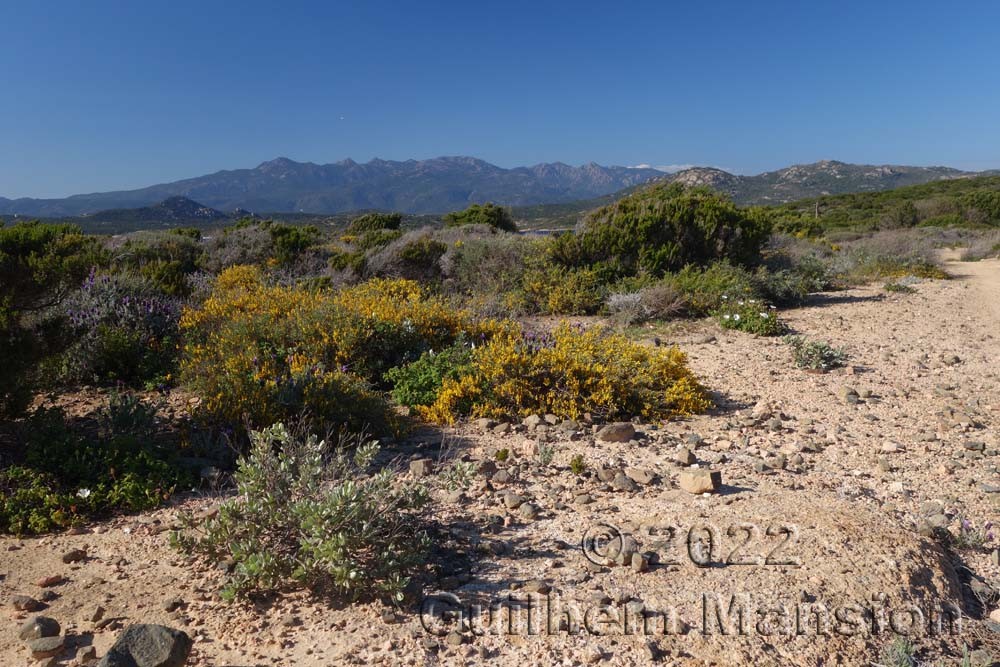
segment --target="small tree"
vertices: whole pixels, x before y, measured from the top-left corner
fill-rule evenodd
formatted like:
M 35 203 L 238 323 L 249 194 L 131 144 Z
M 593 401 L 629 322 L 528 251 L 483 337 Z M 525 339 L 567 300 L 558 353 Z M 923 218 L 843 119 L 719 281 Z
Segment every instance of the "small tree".
M 464 210 L 450 213 L 445 216 L 444 221 L 446 226 L 450 227 L 475 224 L 487 225 L 496 229 L 509 232 L 517 232 L 517 227 L 512 218 L 508 209 L 491 203 L 481 205 L 475 204 Z

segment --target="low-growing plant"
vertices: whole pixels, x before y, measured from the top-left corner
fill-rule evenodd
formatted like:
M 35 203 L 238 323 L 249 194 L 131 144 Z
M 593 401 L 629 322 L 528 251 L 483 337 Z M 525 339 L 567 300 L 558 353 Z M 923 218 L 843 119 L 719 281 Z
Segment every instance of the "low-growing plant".
M 570 461 L 570 469 L 573 474 L 578 476 L 583 474 L 586 469 L 586 464 L 582 455 L 580 454 L 575 454 Z
M 107 407 L 99 412 L 95 428 L 90 430 L 70 425 L 68 418 L 59 409 L 39 409 L 24 424 L 24 455 L 15 464 L 0 471 L 0 532 L 23 534 L 39 533 L 80 524 L 87 520 L 122 511 L 138 511 L 153 508 L 167 500 L 177 488 L 189 487 L 194 480 L 176 461 L 176 450 L 155 438 L 154 409 L 128 394 L 112 394 Z
M 707 393 L 687 367 L 685 354 L 676 348 L 651 348 L 634 342 L 623 336 L 597 327 L 586 329 L 563 323 L 549 334 L 527 334 L 514 326 L 497 333 L 485 344 L 474 349 L 470 370 L 457 379 L 446 379 L 435 403 L 421 411 L 425 418 L 438 423 L 454 423 L 460 416 L 495 417 L 549 413 L 575 419 L 587 412 L 606 418 L 640 415 L 649 419 L 666 419 L 701 412 L 711 406 Z
M 801 336 L 786 336 L 784 341 L 793 348 L 793 358 L 797 367 L 812 370 L 825 371 L 846 365 L 848 358 L 846 351 L 840 348 L 834 348 L 824 341 L 811 341 Z
M 543 442 L 538 444 L 536 454 L 538 462 L 543 466 L 549 466 L 554 459 L 555 453 L 555 448 L 552 444 Z
M 457 379 L 466 371 L 471 360 L 472 351 L 467 343 L 462 341 L 438 352 L 432 350 L 426 351 L 416 360 L 407 364 L 390 369 L 384 376 L 392 385 L 392 396 L 397 403 L 411 407 L 431 405 L 435 400 L 445 379 Z
M 721 306 L 714 313 L 717 320 L 723 328 L 737 330 L 763 336 L 774 336 L 784 334 L 787 329 L 786 325 L 780 320 L 774 307 L 757 299 L 732 299 L 726 298 Z
M 991 544 L 995 537 L 993 530 L 993 524 L 989 521 L 978 527 L 971 521 L 963 518 L 959 522 L 958 532 L 953 541 L 954 546 L 959 549 L 980 551 Z
M 376 596 L 401 602 L 410 574 L 421 564 L 429 544 L 419 513 L 427 498 L 425 487 L 403 482 L 391 467 L 373 468 L 379 445 L 361 435 L 344 435 L 333 448 L 314 436 L 297 437 L 280 423 L 266 429 L 252 432 L 250 450 L 239 462 L 235 475 L 238 495 L 222 504 L 216 516 L 198 525 L 189 517 L 188 531 L 174 535 L 174 543 L 186 552 L 204 555 L 214 560 L 229 559 L 235 564 L 222 592 L 227 600 L 264 591 L 301 588 L 347 600 Z
M 887 282 L 883 287 L 884 291 L 892 293 L 911 294 L 917 292 L 914 288 L 903 282 Z
M 892 642 L 884 647 L 881 652 L 878 660 L 875 664 L 881 667 L 916 667 L 917 663 L 915 656 L 915 648 L 908 638 L 900 636 L 897 636 Z
M 487 225 L 496 229 L 509 232 L 517 232 L 517 227 L 512 218 L 508 209 L 491 203 L 484 204 L 474 204 L 465 210 L 449 213 L 444 218 L 445 226 L 482 225 Z
M 443 469 L 439 476 L 444 488 L 450 491 L 467 490 L 471 485 L 475 475 L 476 467 L 475 463 L 468 461 L 455 460 Z
M 505 462 L 509 459 L 510 455 L 510 450 L 507 448 L 501 448 L 496 451 L 494 458 L 499 462 Z

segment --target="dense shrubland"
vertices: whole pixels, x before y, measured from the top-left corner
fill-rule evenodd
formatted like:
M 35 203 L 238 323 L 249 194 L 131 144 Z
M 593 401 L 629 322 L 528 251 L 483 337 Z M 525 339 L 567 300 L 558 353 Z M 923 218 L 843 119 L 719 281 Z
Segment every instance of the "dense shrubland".
M 628 327 L 680 317 L 713 317 L 722 326 L 765 336 L 785 333 L 779 309 L 800 304 L 811 292 L 875 281 L 905 282 L 910 277 L 942 277 L 933 252 L 944 245 L 965 245 L 976 258 L 996 253 L 997 240 L 948 229 L 901 229 L 865 235 L 841 231 L 820 235 L 772 233 L 789 226 L 766 210 L 741 208 L 707 191 L 655 185 L 592 213 L 574 233 L 546 236 L 519 235 L 504 208 L 484 204 L 448 216 L 438 225 L 415 227 L 397 214 L 369 213 L 333 230 L 248 218 L 222 231 L 184 229 L 104 238 L 82 235 L 74 226 L 21 223 L 0 228 L 0 530 L 37 533 L 115 511 L 147 508 L 196 483 L 183 461 L 204 455 L 199 442 L 225 437 L 243 454 L 240 483 L 251 487 L 285 455 L 337 461 L 330 473 L 359 472 L 311 440 L 276 431 L 250 436 L 277 423 L 301 423 L 320 432 L 399 434 L 414 418 L 444 424 L 475 416 L 509 417 L 545 412 L 572 419 L 669 419 L 706 410 L 710 401 L 679 350 L 638 344 Z M 244 522 L 261 508 L 234 505 L 200 550 L 219 550 L 224 536 L 238 536 L 244 546 L 228 555 L 243 564 L 233 592 L 295 580 L 309 586 L 316 573 L 290 572 L 285 563 L 259 562 L 253 554 L 280 533 L 312 545 L 313 519 L 332 509 L 306 469 L 290 502 L 304 513 L 268 516 L 256 534 Z M 34 393 L 69 391 L 82 383 L 122 391 L 95 421 L 27 407 Z M 193 406 L 191 422 L 164 435 L 150 408 L 128 392 L 183 390 Z M 404 501 L 377 472 L 367 487 L 331 480 L 350 504 L 371 496 L 370 511 Z M 534 315 L 604 315 L 613 326 L 536 325 Z M 374 590 L 397 590 L 405 567 L 376 576 Z M 392 524 L 367 537 L 391 552 L 398 548 Z M 908 206 L 897 217 L 907 228 L 913 212 Z

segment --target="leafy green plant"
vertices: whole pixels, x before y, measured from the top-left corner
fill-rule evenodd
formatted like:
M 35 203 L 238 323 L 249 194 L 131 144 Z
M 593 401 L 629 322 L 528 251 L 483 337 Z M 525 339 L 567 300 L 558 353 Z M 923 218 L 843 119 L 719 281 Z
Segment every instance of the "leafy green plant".
M 495 459 L 499 462 L 505 462 L 509 459 L 510 455 L 510 450 L 507 448 L 500 448 L 495 454 Z
M 821 371 L 825 371 L 846 365 L 848 356 L 845 350 L 838 348 L 834 348 L 824 341 L 811 341 L 801 336 L 786 336 L 783 340 L 793 348 L 793 358 L 796 365 L 800 368 Z
M 353 234 L 363 234 L 367 232 L 386 230 L 398 230 L 402 221 L 402 215 L 399 213 L 384 213 L 374 212 L 365 214 L 353 219 L 348 227 L 348 233 Z
M 455 460 L 443 469 L 439 476 L 445 488 L 451 491 L 462 490 L 466 490 L 470 487 L 476 471 L 476 465 L 470 461 Z
M 392 396 L 397 403 L 408 406 L 429 406 L 435 401 L 443 383 L 447 378 L 458 379 L 471 363 L 471 350 L 465 343 L 457 343 L 438 352 L 426 351 L 417 360 L 405 365 L 391 369 L 385 375 L 385 379 L 393 385 Z
M 899 282 L 888 282 L 883 287 L 884 291 L 894 293 L 910 294 L 916 292 L 916 290 L 907 284 Z
M 756 299 L 727 299 L 724 303 L 715 313 L 716 319 L 723 328 L 732 329 L 764 336 L 772 336 L 784 334 L 787 329 L 784 323 L 780 320 L 774 307 Z
M 59 409 L 40 409 L 25 422 L 25 449 L 23 459 L 0 472 L 0 531 L 19 534 L 44 532 L 82 523 L 89 519 L 123 511 L 137 511 L 153 508 L 167 500 L 178 487 L 189 487 L 194 481 L 177 462 L 174 448 L 156 439 L 155 409 L 129 394 L 115 394 L 110 397 L 108 406 L 98 412 L 95 430 L 73 427 Z
M 554 253 L 556 260 L 571 266 L 581 266 L 604 262 L 619 267 L 623 274 L 632 275 L 643 271 L 658 277 L 689 265 L 704 265 L 724 259 L 738 265 L 753 264 L 760 260 L 760 252 L 772 229 L 769 215 L 758 209 L 741 209 L 723 197 L 704 189 L 686 189 L 678 184 L 656 184 L 640 190 L 592 213 L 584 222 L 578 234 L 559 238 Z
M 536 456 L 539 463 L 543 466 L 549 466 L 553 461 L 555 454 L 555 448 L 552 444 L 546 443 L 538 443 Z
M 582 455 L 580 454 L 576 454 L 571 458 L 570 465 L 570 469 L 573 474 L 578 476 L 583 474 L 586 469 L 586 464 Z
M 449 213 L 444 218 L 445 226 L 480 225 L 486 225 L 503 231 L 516 232 L 517 228 L 508 209 L 491 203 L 481 204 L 474 204 L 465 210 Z
M 362 435 L 343 435 L 333 448 L 314 436 L 297 437 L 280 423 L 266 429 L 252 432 L 250 451 L 239 461 L 235 477 L 239 494 L 222 504 L 216 517 L 198 525 L 190 516 L 187 531 L 174 535 L 174 543 L 182 550 L 216 559 L 230 559 L 236 564 L 222 591 L 227 600 L 261 591 L 303 587 L 347 600 L 380 595 L 396 601 L 402 601 L 409 574 L 422 563 L 429 541 L 419 516 L 427 497 L 425 487 L 402 482 L 391 467 L 372 468 L 380 447 Z
M 959 522 L 959 527 L 958 534 L 954 537 L 953 542 L 954 546 L 959 549 L 978 551 L 984 549 L 994 541 L 993 524 L 989 521 L 978 527 L 972 521 L 963 518 Z

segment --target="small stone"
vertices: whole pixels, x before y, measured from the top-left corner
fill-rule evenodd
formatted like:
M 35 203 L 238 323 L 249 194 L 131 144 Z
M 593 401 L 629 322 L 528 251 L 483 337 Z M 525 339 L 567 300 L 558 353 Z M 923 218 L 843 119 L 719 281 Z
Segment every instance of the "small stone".
M 989 616 L 990 620 L 996 623 L 1000 623 L 1000 608 L 999 608 L 992 611 Z
M 493 428 L 496 426 L 496 422 L 494 420 L 487 418 L 482 418 L 475 420 L 474 425 L 480 430 L 485 431 Z
M 424 637 L 421 641 L 422 648 L 428 652 L 437 652 L 440 648 L 439 642 L 433 638 L 429 637 Z
M 685 440 L 686 444 L 692 447 L 696 447 L 703 443 L 703 438 L 699 434 L 695 433 L 690 433 L 685 436 Z
M 457 631 L 452 631 L 447 635 L 446 639 L 446 643 L 451 646 L 459 646 L 465 643 L 465 636 Z
M 390 624 L 394 624 L 398 622 L 398 618 L 395 612 L 391 610 L 384 610 L 381 614 L 381 619 L 383 623 Z
M 584 657 L 585 662 L 589 664 L 595 664 L 603 660 L 605 655 L 602 647 L 598 646 L 589 646 L 586 651 Z
M 495 434 L 501 435 L 505 435 L 510 433 L 512 428 L 510 424 L 505 422 L 499 424 L 492 429 Z
M 160 625 L 148 624 L 135 624 L 125 629 L 105 656 L 98 662 L 98 667 L 116 667 L 130 665 L 156 667 L 182 667 L 186 662 L 192 647 L 192 641 L 188 635 L 182 631 Z
M 97 655 L 96 648 L 92 646 L 83 646 L 78 649 L 76 655 L 76 661 L 81 664 L 87 663 L 88 661 L 95 660 Z
M 535 428 L 542 423 L 542 417 L 536 414 L 526 416 L 521 423 L 529 429 Z
M 543 595 L 547 593 L 551 590 L 551 586 L 546 581 L 538 579 L 528 581 L 522 589 L 529 593 L 541 594 Z
M 646 572 L 649 564 L 647 559 L 641 553 L 633 553 L 631 557 L 631 569 L 635 572 L 639 573 Z
M 164 602 L 164 610 L 168 612 L 172 612 L 184 606 L 184 600 L 179 597 L 173 597 Z
M 634 439 L 636 434 L 634 426 L 628 422 L 617 422 L 605 426 L 597 432 L 596 437 L 599 441 L 623 443 Z
M 36 616 L 26 621 L 20 628 L 18 632 L 18 637 L 23 641 L 28 641 L 42 638 L 53 637 L 59 635 L 61 631 L 61 625 L 54 619 L 43 616 Z
M 62 652 L 64 645 L 64 637 L 60 636 L 48 636 L 28 641 L 28 647 L 31 652 L 33 659 L 38 660 L 54 657 Z
M 682 490 L 692 494 L 698 494 L 718 491 L 721 486 L 721 473 L 718 471 L 712 471 L 704 469 L 696 469 L 682 471 L 679 476 L 679 485 Z
M 590 494 L 586 493 L 578 494 L 574 499 L 574 503 L 582 505 L 590 504 L 594 502 L 594 498 Z
M 97 605 L 87 619 L 92 623 L 96 623 L 102 620 L 106 612 L 105 608 L 101 605 Z M 172 609 L 168 609 L 168 611 L 172 611 Z
M 524 519 L 530 521 L 536 519 L 539 515 L 539 509 L 534 503 L 526 502 L 519 507 L 519 515 Z
M 45 604 L 29 596 L 23 595 L 16 595 L 11 598 L 11 603 L 14 609 L 18 611 L 33 612 L 40 611 L 45 608 Z
M 622 472 L 618 472 L 615 477 L 612 483 L 614 489 L 619 491 L 628 492 L 635 492 L 638 488 L 636 483 Z
M 994 549 L 990 555 L 990 560 L 991 564 L 995 567 L 1000 567 L 1000 549 Z
M 61 575 L 54 575 L 42 578 L 36 582 L 36 585 L 41 588 L 47 588 L 59 585 L 65 582 L 67 580 Z
M 691 450 L 686 447 L 684 447 L 679 450 L 675 456 L 676 462 L 687 467 L 697 462 L 697 458 Z
M 504 503 L 507 508 L 511 510 L 515 510 L 525 503 L 527 499 L 520 495 L 512 492 L 506 492 L 503 497 Z
M 409 472 L 416 477 L 424 477 L 430 475 L 433 471 L 434 464 L 430 458 L 421 458 L 410 461 Z
M 491 476 L 491 480 L 495 483 L 502 484 L 506 484 L 510 482 L 512 478 L 510 474 L 507 470 L 500 470 Z
M 87 555 L 86 551 L 82 549 L 72 549 L 62 555 L 61 559 L 63 563 L 68 564 L 80 562 L 86 559 Z
M 630 467 L 625 469 L 625 475 L 630 479 L 638 484 L 645 485 L 652 483 L 655 478 L 655 473 L 649 470 L 640 468 Z

